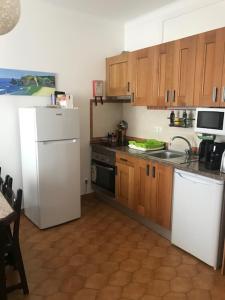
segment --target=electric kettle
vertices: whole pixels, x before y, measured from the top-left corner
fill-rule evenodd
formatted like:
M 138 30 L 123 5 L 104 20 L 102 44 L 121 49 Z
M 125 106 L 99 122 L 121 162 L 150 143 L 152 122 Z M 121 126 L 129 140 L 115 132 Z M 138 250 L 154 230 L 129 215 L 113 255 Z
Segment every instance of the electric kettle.
M 225 173 L 225 150 L 222 155 L 220 168 L 220 172 L 221 172 Z

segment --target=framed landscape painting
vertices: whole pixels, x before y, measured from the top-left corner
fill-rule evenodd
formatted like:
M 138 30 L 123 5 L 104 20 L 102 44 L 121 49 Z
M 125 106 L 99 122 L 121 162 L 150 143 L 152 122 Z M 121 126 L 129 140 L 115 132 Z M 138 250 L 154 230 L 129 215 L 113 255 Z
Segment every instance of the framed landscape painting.
M 54 93 L 55 89 L 55 74 L 46 72 L 30 71 L 21 70 L 9 69 L 0 68 L 0 95 L 17 95 L 40 96 L 49 96 Z

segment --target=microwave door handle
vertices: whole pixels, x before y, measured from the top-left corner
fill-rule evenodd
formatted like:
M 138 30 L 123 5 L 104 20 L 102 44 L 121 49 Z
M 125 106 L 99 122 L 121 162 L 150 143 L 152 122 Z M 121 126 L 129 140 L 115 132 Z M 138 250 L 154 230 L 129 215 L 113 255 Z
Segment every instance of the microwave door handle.
M 212 102 L 214 102 L 215 103 L 217 99 L 217 88 L 218 87 L 214 86 L 212 92 Z

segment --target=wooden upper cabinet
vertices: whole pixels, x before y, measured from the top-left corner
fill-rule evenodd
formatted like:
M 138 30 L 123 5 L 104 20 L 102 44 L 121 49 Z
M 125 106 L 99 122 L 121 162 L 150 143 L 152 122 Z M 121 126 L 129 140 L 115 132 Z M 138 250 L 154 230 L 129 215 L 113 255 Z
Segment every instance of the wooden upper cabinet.
M 172 88 L 172 84 L 174 64 L 174 57 L 173 53 L 174 49 L 174 42 L 167 43 L 156 46 L 153 47 L 153 58 L 154 62 L 153 73 L 153 103 L 160 107 L 170 106 L 170 92 Z
M 171 106 L 193 106 L 194 102 L 194 79 L 196 58 L 197 36 L 193 36 L 175 41 L 174 50 L 174 74 L 172 87 L 171 94 Z
M 152 85 L 153 63 L 153 53 L 152 48 L 147 48 L 136 51 L 130 53 L 129 62 L 129 77 L 131 80 L 131 92 L 133 104 L 139 106 L 144 106 L 151 105 L 152 93 Z
M 130 89 L 129 85 L 128 76 L 128 60 L 129 56 L 128 53 L 123 53 L 117 56 L 106 58 L 106 95 L 109 96 L 122 96 L 129 95 L 130 93 L 129 89 Z
M 194 104 L 197 106 L 219 106 L 221 103 L 221 83 L 223 70 L 225 47 L 225 29 L 223 28 L 199 34 L 198 38 L 197 51 L 196 67 L 195 78 L 195 100 Z

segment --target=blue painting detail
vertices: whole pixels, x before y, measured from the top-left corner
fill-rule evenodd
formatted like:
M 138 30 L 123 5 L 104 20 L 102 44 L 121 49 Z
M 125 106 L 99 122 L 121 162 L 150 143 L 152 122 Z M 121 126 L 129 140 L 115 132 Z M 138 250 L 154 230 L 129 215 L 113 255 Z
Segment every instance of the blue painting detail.
M 17 70 L 0 68 L 0 95 L 30 95 L 45 96 L 49 96 L 54 93 L 55 89 L 55 74 L 53 73 L 33 71 Z

